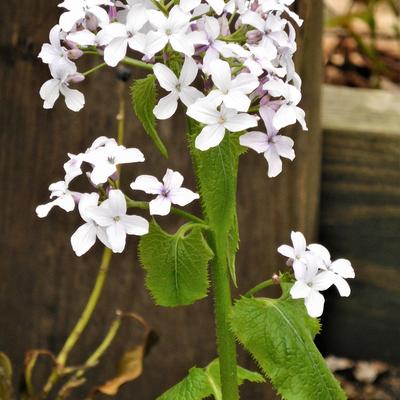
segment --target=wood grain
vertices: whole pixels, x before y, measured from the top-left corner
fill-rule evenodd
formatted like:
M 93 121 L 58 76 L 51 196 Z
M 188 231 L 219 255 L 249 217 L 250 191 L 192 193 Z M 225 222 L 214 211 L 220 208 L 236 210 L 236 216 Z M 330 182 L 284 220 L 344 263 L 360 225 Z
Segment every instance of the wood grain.
M 46 201 L 48 184 L 62 177 L 62 165 L 68 152 L 76 153 L 84 149 L 99 135 L 116 135 L 115 115 L 117 111 L 116 80 L 113 70 L 104 70 L 81 85 L 88 104 L 78 115 L 68 111 L 60 100 L 53 111 L 44 111 L 38 93 L 41 84 L 48 79 L 48 69 L 35 58 L 58 16 L 57 6 L 44 0 L 12 0 L 2 10 L 0 40 L 0 178 L 2 183 L 0 217 L 0 348 L 10 355 L 15 366 L 17 377 L 26 351 L 33 348 L 48 348 L 57 352 L 77 318 L 91 289 L 100 258 L 100 247 L 81 258 L 76 258 L 67 239 L 80 223 L 78 216 L 54 210 L 46 220 L 39 220 L 35 215 L 35 206 Z M 309 19 L 304 26 L 304 58 L 299 61 L 300 74 L 304 75 L 304 104 L 311 133 L 295 133 L 298 159 L 292 164 L 285 162 L 285 172 L 276 180 L 267 180 L 265 159 L 249 152 L 242 160 L 239 187 L 239 199 L 242 239 L 238 262 L 239 291 L 245 291 L 283 266 L 276 254 L 276 247 L 287 240 L 290 229 L 304 229 L 311 234 L 315 231 L 317 217 L 320 147 L 319 99 L 321 6 L 311 6 L 311 1 L 301 1 L 303 14 Z M 127 250 L 122 256 L 115 256 L 105 290 L 96 315 L 71 358 L 72 363 L 79 364 L 101 340 L 117 308 L 138 312 L 155 328 L 161 340 L 145 361 L 143 377 L 124 387 L 117 399 L 152 400 L 163 391 L 183 377 L 192 365 L 204 366 L 215 357 L 213 312 L 210 298 L 192 306 L 173 310 L 155 307 L 143 285 L 143 273 L 137 261 L 135 240 L 130 238 Z M 172 154 L 168 163 L 159 155 L 132 114 L 128 113 L 126 145 L 140 147 L 146 155 L 147 164 L 124 168 L 124 186 L 144 171 L 161 177 L 167 166 L 183 172 L 188 187 L 195 187 L 184 140 L 185 132 L 183 120 L 179 118 L 160 124 L 160 132 Z M 132 326 L 124 329 L 121 338 L 106 355 L 102 367 L 94 369 L 90 377 L 94 384 L 112 375 L 117 353 L 123 348 L 122 341 L 135 340 L 139 327 Z M 243 399 L 271 399 L 271 389 L 266 385 L 244 386 Z M 165 226 L 172 231 L 177 228 L 179 220 L 166 218 Z M 255 367 L 248 356 L 242 353 L 243 366 Z
M 335 258 L 343 257 L 351 259 L 356 271 L 356 279 L 351 284 L 353 291 L 350 299 L 340 299 L 332 289 L 324 321 L 324 328 L 321 342 L 325 351 L 356 358 L 384 359 L 394 362 L 400 362 L 400 355 L 398 311 L 400 306 L 400 270 L 399 266 L 400 252 L 399 242 L 400 234 L 400 113 L 400 96 L 387 92 L 324 87 L 324 123 L 328 127 L 324 133 L 320 241 L 330 249 Z

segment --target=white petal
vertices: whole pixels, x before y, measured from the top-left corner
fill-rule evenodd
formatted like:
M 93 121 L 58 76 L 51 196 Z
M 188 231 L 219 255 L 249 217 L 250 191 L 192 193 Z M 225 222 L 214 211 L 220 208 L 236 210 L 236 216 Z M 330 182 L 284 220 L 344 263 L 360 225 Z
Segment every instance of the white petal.
M 98 193 L 84 193 L 80 199 L 78 207 L 80 214 L 82 218 L 85 222 L 89 222 L 91 220 L 90 216 L 87 211 L 89 206 L 90 207 L 96 206 L 98 205 L 99 195 Z
M 74 9 L 76 10 L 64 12 L 60 17 L 59 23 L 63 31 L 67 32 L 71 31 L 76 22 L 84 18 L 85 14 L 83 10 L 78 10 Z
M 39 218 L 43 218 L 47 216 L 51 209 L 55 206 L 54 201 L 51 201 L 51 202 L 41 205 L 37 206 L 35 212 L 36 210 L 36 213 Z
M 160 99 L 158 103 L 153 110 L 153 112 L 157 119 L 162 120 L 168 119 L 169 118 L 176 112 L 178 104 L 178 100 L 179 96 L 177 92 L 171 92 L 170 94 Z
M 122 253 L 125 247 L 126 241 L 126 233 L 125 228 L 122 222 L 118 221 L 120 222 L 115 222 L 106 228 L 107 237 L 109 242 L 111 246 L 112 251 L 115 253 Z
M 240 91 L 245 94 L 249 94 L 255 90 L 259 85 L 259 83 L 258 79 L 253 76 L 252 74 L 248 73 L 240 73 L 232 82 L 232 89 L 234 89 Z
M 96 165 L 90 175 L 90 178 L 93 183 L 93 184 L 98 185 L 107 182 L 108 178 L 116 172 L 117 170 L 116 166 L 107 162 L 103 162 L 103 163 Z
M 127 38 L 127 31 L 126 26 L 122 24 L 117 22 L 113 22 L 102 29 L 97 35 L 97 39 L 100 46 L 108 45 L 113 39 L 118 38 Z
M 138 149 L 134 148 L 127 148 L 129 149 L 124 149 L 118 153 L 118 154 L 115 158 L 115 163 L 118 164 L 134 163 L 139 162 L 144 162 L 145 160 L 143 153 Z
M 59 90 L 60 84 L 59 86 L 59 81 L 55 79 L 50 79 L 43 84 L 40 90 L 40 96 L 44 101 L 44 105 L 42 106 L 46 109 L 50 109 L 53 108 L 55 102 L 58 98 L 60 94 Z
M 168 191 L 169 191 L 180 188 L 182 186 L 184 179 L 183 175 L 178 172 L 179 171 L 174 171 L 170 169 L 167 169 L 166 173 L 163 178 L 164 186 L 167 192 Z
M 323 312 L 324 304 L 325 301 L 324 296 L 317 291 L 311 291 L 310 295 L 305 299 L 305 305 L 310 316 L 316 318 L 321 316 Z
M 278 176 L 282 171 L 282 161 L 274 146 L 269 146 L 264 155 L 268 163 L 268 176 L 272 178 Z
M 273 124 L 275 128 L 279 131 L 281 129 L 285 127 L 293 124 L 296 123 L 297 118 L 296 111 L 296 107 L 290 106 L 283 104 L 278 110 L 275 115 L 273 119 Z
M 206 0 L 207 2 L 216 13 L 217 15 L 221 15 L 224 9 L 225 5 L 225 4 L 223 0 Z
M 150 214 L 153 215 L 159 215 L 164 216 L 169 214 L 171 207 L 171 202 L 167 197 L 160 195 L 149 203 L 150 209 Z
M 328 271 L 322 271 L 317 274 L 312 281 L 312 288 L 318 291 L 322 291 L 326 290 L 330 287 L 331 287 L 334 282 L 334 275 L 332 272 Z
M 225 61 L 217 59 L 211 63 L 210 67 L 212 79 L 216 87 L 222 91 L 222 92 L 226 92 L 230 89 L 231 85 L 231 70 L 229 64 Z
M 169 40 L 172 47 L 175 51 L 182 53 L 189 57 L 193 55 L 194 53 L 194 46 L 191 40 L 184 34 L 172 34 Z
M 296 255 L 300 255 L 306 251 L 306 240 L 304 236 L 301 232 L 297 232 L 293 231 L 291 233 L 291 239 L 293 244 L 294 250 Z
M 125 197 L 122 191 L 120 190 L 111 190 L 108 195 L 108 205 L 110 209 L 114 216 L 121 216 L 126 214 L 127 208 Z
M 75 201 L 72 195 L 68 193 L 64 195 L 57 198 L 54 202 L 54 204 L 58 206 L 67 212 L 73 211 L 75 207 Z
M 132 182 L 130 186 L 132 190 L 139 190 L 143 191 L 148 194 L 161 194 L 162 188 L 163 190 L 163 185 L 156 177 L 149 175 L 140 175 L 142 176 L 138 176 L 134 182 Z
M 106 10 L 98 6 L 92 6 L 88 11 L 96 17 L 98 21 L 100 26 L 106 25 L 110 22 L 108 14 Z
M 97 234 L 97 226 L 93 223 L 87 222 L 79 227 L 74 233 L 71 237 L 71 244 L 73 249 L 77 256 L 81 256 L 87 252 L 95 243 Z
M 264 133 L 257 131 L 253 131 L 255 132 L 250 132 L 240 136 L 239 141 L 242 146 L 245 146 L 250 148 L 254 150 L 258 153 L 264 153 L 267 149 L 269 145 L 268 140 L 268 136 Z
M 179 79 L 179 83 L 184 87 L 189 86 L 195 79 L 198 73 L 198 68 L 196 62 L 190 57 L 185 56 L 185 60 L 183 65 Z
M 340 296 L 344 297 L 348 297 L 350 295 L 351 291 L 350 287 L 346 280 L 341 277 L 341 276 L 334 274 L 334 284 L 337 288 L 339 292 Z
M 193 104 L 199 99 L 204 97 L 204 95 L 197 88 L 189 86 L 184 88 L 180 91 L 179 96 L 183 104 L 187 107 L 188 107 Z
M 224 96 L 223 101 L 226 106 L 226 107 L 239 111 L 245 112 L 249 109 L 251 102 L 250 98 L 247 95 L 240 91 L 235 89 L 233 89 L 229 91 L 228 95 Z
M 106 200 L 100 205 L 102 206 L 97 206 L 87 207 L 86 210 L 86 214 L 100 226 L 102 227 L 106 227 L 111 225 L 114 221 L 113 216 L 111 212 L 107 206 L 108 200 Z
M 290 291 L 291 297 L 294 299 L 307 298 L 310 294 L 312 289 L 303 281 L 296 281 L 292 287 Z
M 275 147 L 278 154 L 282 157 L 292 160 L 295 158 L 295 153 L 293 149 L 294 143 L 294 141 L 290 138 L 286 136 L 278 135 L 274 138 Z
M 195 8 L 200 5 L 201 1 L 202 0 L 180 0 L 180 1 L 179 5 L 182 10 L 187 13 L 194 9 Z
M 179 82 L 176 76 L 171 69 L 160 63 L 158 63 L 153 66 L 153 71 L 161 87 L 166 90 L 171 92 L 172 91 L 176 91 L 176 86 L 177 86 Z
M 172 203 L 181 206 L 185 206 L 193 201 L 197 199 L 199 199 L 199 195 L 190 190 L 186 188 L 180 188 L 178 189 L 172 190 L 168 196 Z
M 145 54 L 149 56 L 153 56 L 154 55 L 164 48 L 168 42 L 168 40 L 167 36 L 160 32 L 157 32 L 151 31 L 147 34 L 146 41 Z
M 308 244 L 308 249 L 314 254 L 322 260 L 326 265 L 330 265 L 331 263 L 331 256 L 327 248 L 319 244 L 310 244 L 309 246 Z
M 223 125 L 217 124 L 212 125 L 208 125 L 204 127 L 200 133 L 196 138 L 195 143 L 195 147 L 200 150 L 205 151 L 211 148 L 219 145 L 222 141 L 224 137 L 225 133 L 225 129 Z
M 43 63 L 50 64 L 59 58 L 60 58 L 61 51 L 47 43 L 46 43 L 44 44 L 43 44 L 40 52 L 38 56 L 38 57 L 42 59 Z
M 278 247 L 277 251 L 282 255 L 289 258 L 294 259 L 295 257 L 296 256 L 293 248 L 287 245 L 282 245 Z
M 75 43 L 81 46 L 85 46 L 94 45 L 96 44 L 96 35 L 90 31 L 86 29 L 85 29 L 83 30 L 82 30 L 71 33 L 67 36 L 67 40 Z
M 344 278 L 353 278 L 355 277 L 355 273 L 353 268 L 349 260 L 345 259 L 338 259 L 331 263 L 330 270 L 334 272 Z
M 60 92 L 64 95 L 66 104 L 69 109 L 75 112 L 79 111 L 84 107 L 85 101 L 84 95 L 82 93 L 75 89 L 71 89 L 64 85 L 60 87 Z
M 147 234 L 149 230 L 149 224 L 147 220 L 142 217 L 133 215 L 126 215 L 121 217 L 121 221 L 125 228 L 127 234 L 141 236 Z
M 236 114 L 229 117 L 225 123 L 224 125 L 229 131 L 234 132 L 239 132 L 258 125 L 258 120 L 255 116 L 243 113 L 239 113 L 241 114 Z
M 104 51 L 104 59 L 107 65 L 114 67 L 126 56 L 128 41 L 127 37 L 117 37 L 110 42 L 106 47 Z
M 187 115 L 196 120 L 204 124 L 218 124 L 220 117 L 220 112 L 216 109 L 216 105 L 212 101 L 208 101 L 207 97 L 197 100 L 194 104 L 190 105 L 187 110 Z

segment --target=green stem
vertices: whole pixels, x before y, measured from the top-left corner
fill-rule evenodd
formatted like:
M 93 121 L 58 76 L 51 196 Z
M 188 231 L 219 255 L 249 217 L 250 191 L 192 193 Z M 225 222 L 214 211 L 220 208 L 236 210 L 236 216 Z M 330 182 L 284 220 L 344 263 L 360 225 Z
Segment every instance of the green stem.
M 70 352 L 76 344 L 87 325 L 94 311 L 102 292 L 109 268 L 112 254 L 111 249 L 105 248 L 103 252 L 103 255 L 98 274 L 96 279 L 95 284 L 88 301 L 78 321 L 66 341 L 62 349 L 56 358 L 57 366 L 53 371 L 48 380 L 43 390 L 43 398 L 46 398 L 59 378 L 65 365 Z
M 247 292 L 244 296 L 246 297 L 250 297 L 262 290 L 269 287 L 275 285 L 277 282 L 275 280 L 271 279 L 264 281 L 259 284 Z
M 153 70 L 153 65 L 145 62 L 128 57 L 125 57 L 122 61 L 124 64 L 140 68 L 149 70 Z
M 171 207 L 171 213 L 182 217 L 190 221 L 201 224 L 206 225 L 206 222 L 200 218 L 190 213 L 174 207 Z M 131 199 L 127 196 L 125 196 L 128 208 L 136 208 L 146 210 L 150 209 L 149 208 L 149 203 L 144 201 L 136 201 Z
M 236 345 L 234 337 L 230 329 L 229 322 L 229 318 L 232 306 L 231 297 L 230 277 L 227 262 L 225 239 L 220 237 L 216 232 L 212 232 L 211 237 L 212 246 L 215 256 L 211 269 L 214 294 L 214 308 L 216 327 L 217 344 L 220 366 L 220 371 L 222 398 L 224 400 L 235 400 L 239 399 L 239 394 L 237 376 L 237 368 Z
M 98 71 L 96 70 L 102 69 L 102 68 L 107 66 L 107 64 L 105 63 L 101 63 L 103 64 L 100 64 L 81 74 L 84 76 L 86 76 L 92 73 Z

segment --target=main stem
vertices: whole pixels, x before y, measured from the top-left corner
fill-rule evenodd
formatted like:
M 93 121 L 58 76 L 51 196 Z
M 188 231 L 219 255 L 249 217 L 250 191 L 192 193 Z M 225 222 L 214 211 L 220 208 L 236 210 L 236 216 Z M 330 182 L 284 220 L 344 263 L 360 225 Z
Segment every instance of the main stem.
M 231 295 L 230 278 L 228 269 L 226 253 L 225 238 L 221 238 L 215 231 L 210 234 L 215 257 L 212 264 L 212 276 L 214 295 L 214 310 L 216 327 L 217 347 L 219 357 L 222 398 L 224 400 L 235 400 L 239 399 L 239 394 L 237 376 L 237 366 L 236 345 L 234 337 L 230 329 L 228 320 L 232 306 Z
M 95 284 L 88 301 L 77 323 L 71 332 L 57 358 L 57 365 L 50 376 L 43 390 L 44 398 L 48 395 L 59 378 L 63 368 L 64 367 L 70 352 L 76 344 L 87 325 L 93 313 L 103 289 L 109 268 L 112 254 L 111 250 L 105 247 L 103 254 L 102 260 L 96 280 Z

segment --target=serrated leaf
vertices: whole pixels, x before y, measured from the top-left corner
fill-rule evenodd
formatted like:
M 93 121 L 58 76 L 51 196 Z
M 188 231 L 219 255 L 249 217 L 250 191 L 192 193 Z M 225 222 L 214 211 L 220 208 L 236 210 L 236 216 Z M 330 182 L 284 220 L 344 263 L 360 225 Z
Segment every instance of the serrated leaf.
M 217 400 L 222 400 L 220 377 L 219 360 L 215 359 L 205 368 L 191 368 L 187 377 L 160 396 L 157 400 L 200 400 L 212 396 Z M 260 383 L 264 382 L 264 378 L 257 372 L 250 371 L 241 367 L 237 367 L 238 383 L 240 386 L 246 380 L 251 382 Z
M 187 224 L 180 228 L 176 234 L 170 235 L 163 230 L 153 221 L 150 225 L 149 233 L 141 238 L 139 246 L 139 253 L 142 264 L 147 273 L 146 284 L 157 304 L 169 307 L 191 304 L 197 300 L 206 297 L 209 285 L 208 272 L 208 264 L 213 254 L 203 236 L 202 227 L 197 224 Z
M 236 212 L 235 212 L 232 226 L 228 236 L 228 241 L 227 245 L 228 247 L 227 252 L 228 266 L 231 278 L 236 288 L 237 287 L 236 266 L 236 254 L 238 250 L 239 246 L 239 233 L 238 220 Z
M 156 122 L 153 110 L 156 104 L 156 95 L 155 76 L 151 74 L 146 77 L 146 78 L 135 80 L 131 88 L 131 94 L 132 104 L 136 115 L 147 133 L 153 141 L 161 153 L 166 158 L 168 158 L 168 152 L 164 144 L 158 134 L 156 128 Z
M 10 361 L 8 357 L 2 352 L 0 352 L 0 400 L 12 400 L 12 366 Z
M 279 393 L 287 400 L 338 400 L 346 398 L 338 383 L 328 369 L 324 360 L 313 342 L 313 338 L 320 328 L 317 320 L 309 317 L 302 301 L 292 299 L 287 295 L 288 284 L 285 284 L 284 293 L 280 299 L 254 298 L 243 298 L 236 302 L 233 308 L 231 322 L 232 328 L 237 338 L 254 357 Z

